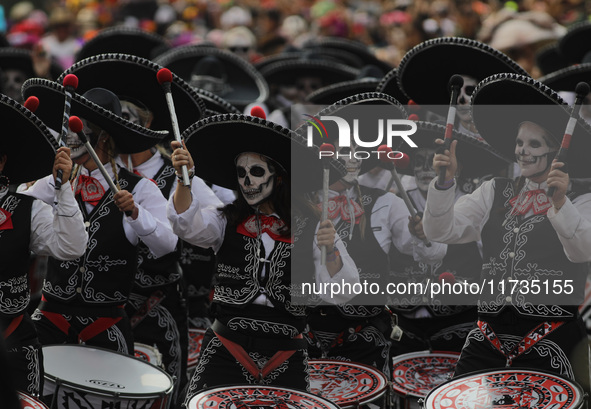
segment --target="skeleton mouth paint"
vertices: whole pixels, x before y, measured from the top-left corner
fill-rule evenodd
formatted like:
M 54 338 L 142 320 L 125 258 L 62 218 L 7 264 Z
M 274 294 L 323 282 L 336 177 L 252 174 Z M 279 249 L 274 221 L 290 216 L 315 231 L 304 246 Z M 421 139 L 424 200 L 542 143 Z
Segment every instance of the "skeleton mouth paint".
M 549 136 L 544 137 L 546 130 L 531 122 L 524 122 L 520 127 L 516 140 L 515 157 L 521 170 L 521 175 L 525 177 L 536 177 L 542 174 L 548 170 L 552 160 L 551 155 L 556 151 L 548 145 L 547 140 Z
M 244 153 L 237 157 L 236 166 L 239 186 L 244 198 L 249 205 L 256 206 L 268 199 L 272 194 L 274 187 L 274 180 L 275 172 L 270 169 L 268 164 L 261 157 L 261 155 L 253 153 Z

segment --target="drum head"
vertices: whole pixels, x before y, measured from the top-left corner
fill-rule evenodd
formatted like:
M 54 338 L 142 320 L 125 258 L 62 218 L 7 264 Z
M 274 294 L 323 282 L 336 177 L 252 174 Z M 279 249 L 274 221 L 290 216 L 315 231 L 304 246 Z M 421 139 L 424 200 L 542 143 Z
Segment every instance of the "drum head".
M 194 368 L 197 364 L 203 340 L 206 330 L 204 329 L 190 328 L 189 331 L 188 361 L 188 369 Z
M 45 379 L 54 382 L 58 379 L 65 384 L 78 386 L 83 389 L 111 394 L 116 393 L 123 396 L 145 396 L 161 394 L 172 389 L 172 379 L 163 370 L 134 357 L 105 349 L 80 345 L 52 345 L 43 347 Z
M 22 409 L 48 409 L 48 407 L 42 403 L 31 396 L 23 392 L 19 391 L 17 391 L 20 404 Z
M 387 379 L 383 373 L 373 367 L 353 362 L 346 362 L 334 360 L 319 360 L 309 359 L 311 392 L 338 404 L 342 408 L 368 403 L 377 399 L 385 393 L 388 383 Z
M 584 402 L 582 389 L 575 383 L 557 375 L 533 370 L 504 368 L 491 371 L 474 372 L 451 380 L 441 385 L 429 393 L 425 402 L 425 409 L 478 409 L 483 408 L 506 409 L 574 409 L 580 408 Z
M 193 397 L 189 402 L 187 409 L 207 409 L 211 408 L 220 409 L 234 409 L 238 408 L 243 409 L 251 408 L 260 409 L 339 409 L 339 406 L 325 399 L 303 391 L 293 390 L 282 387 L 278 387 L 254 385 L 248 385 L 246 386 L 229 386 L 212 388 L 201 392 Z
M 393 358 L 392 386 L 394 391 L 398 394 L 404 397 L 424 398 L 432 389 L 449 380 L 452 376 L 459 357 L 459 353 L 420 351 L 397 356 Z

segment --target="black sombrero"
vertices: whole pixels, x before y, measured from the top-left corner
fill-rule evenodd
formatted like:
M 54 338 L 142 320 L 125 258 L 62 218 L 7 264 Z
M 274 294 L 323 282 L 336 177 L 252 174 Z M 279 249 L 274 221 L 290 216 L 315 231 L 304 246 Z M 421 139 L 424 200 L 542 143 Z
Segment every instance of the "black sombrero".
M 163 141 L 168 135 L 168 131 L 155 131 L 135 124 L 121 117 L 121 106 L 117 97 L 111 92 L 105 89 L 95 88 L 84 93 L 88 98 L 75 92 L 72 98 L 70 115 L 83 118 L 105 130 L 113 139 L 118 150 L 122 153 L 136 153 L 144 151 Z M 38 78 L 33 78 L 26 81 L 23 87 L 23 94 L 25 98 L 32 96 L 38 97 L 39 105 L 35 112 L 44 122 L 47 126 L 60 133 L 62 126 L 63 109 L 65 97 L 63 86 L 55 82 Z M 88 95 L 92 91 L 92 98 Z M 102 91 L 93 92 L 98 89 Z
M 542 83 L 556 91 L 564 91 L 575 92 L 576 87 L 579 82 L 585 82 L 591 85 L 591 62 L 578 65 L 576 65 L 561 69 L 539 78 L 538 81 Z
M 326 143 L 335 144 L 339 135 L 339 129 L 335 121 L 321 121 L 321 116 L 337 116 L 346 119 L 350 124 L 355 117 L 359 119 L 359 135 L 365 142 L 370 140 L 374 137 L 363 137 L 369 133 L 375 134 L 377 130 L 377 120 L 382 119 L 407 119 L 407 112 L 402 105 L 392 97 L 386 94 L 373 92 L 354 95 L 338 101 L 315 114 L 314 118 L 322 122 L 324 134 L 313 131 L 314 144 L 319 145 Z M 367 159 L 363 158 L 360 171 L 360 175 L 381 164 L 377 154 L 370 154 Z M 303 123 L 295 131 L 304 138 L 307 138 L 309 123 Z M 358 150 L 362 150 L 367 152 L 376 151 L 378 147 L 372 148 L 358 147 Z M 399 143 L 393 141 L 393 146 Z
M 297 178 L 291 176 L 292 189 L 300 192 L 320 189 L 322 182 L 322 166 L 317 147 L 308 147 L 303 139 L 294 132 L 275 123 L 256 117 L 239 114 L 223 114 L 205 118 L 195 123 L 182 134 L 195 163 L 195 173 L 206 181 L 237 191 L 237 179 L 235 167 L 235 160 L 238 155 L 245 152 L 259 153 L 274 160 L 291 175 L 292 157 L 297 161 L 298 171 Z M 346 174 L 344 167 L 336 161 L 332 161 L 331 178 L 337 180 Z
M 492 174 L 506 167 L 512 161 L 507 158 L 503 158 L 501 154 L 485 142 L 473 137 L 457 131 L 453 129 L 452 134 L 452 138 L 458 141 L 456 153 L 458 160 L 462 167 L 462 177 L 479 177 Z M 444 138 L 446 129 L 445 124 L 439 124 L 431 122 L 421 121 L 416 121 L 417 131 L 412 137 L 413 142 L 420 148 L 429 148 L 438 149 L 440 145 L 435 144 L 435 140 Z M 408 155 L 410 160 L 409 166 L 404 169 L 399 169 L 397 172 L 413 176 L 414 158 L 417 148 L 413 148 L 406 144 L 401 144 L 395 149 Z
M 85 43 L 76 55 L 76 61 L 80 61 L 92 56 L 109 53 L 117 53 L 133 55 L 152 60 L 159 54 L 172 47 L 165 38 L 155 33 L 149 32 L 138 28 L 125 26 L 114 26 L 102 29 L 92 38 Z
M 526 71 L 504 54 L 484 43 L 471 39 L 456 37 L 442 37 L 426 41 L 416 46 L 406 53 L 398 66 L 397 73 L 400 88 L 408 98 L 421 105 L 432 105 L 432 111 L 438 110 L 436 106 L 441 107 L 439 114 L 446 115 L 450 100 L 448 85 L 450 78 L 455 74 L 471 76 L 479 81 L 491 75 L 499 73 L 514 73 L 524 75 L 528 75 Z
M 588 62 L 591 62 L 591 21 L 580 22 L 569 27 L 568 31 L 562 37 L 558 42 L 558 48 L 569 64 L 576 64 Z
M 34 70 L 33 63 L 30 50 L 13 47 L 2 47 L 0 50 L 0 70 L 11 69 L 17 69 L 23 71 L 29 79 L 37 76 Z M 52 60 L 50 67 L 50 74 L 53 78 L 57 78 L 61 73 L 63 69 L 56 61 Z
M 204 103 L 206 107 L 206 116 L 210 116 L 218 114 L 230 113 L 234 113 L 238 114 L 242 112 L 236 107 L 229 102 L 218 96 L 208 91 L 202 89 L 194 88 L 195 91 Z
M 7 154 L 7 161 L 2 174 L 8 177 L 11 184 L 19 184 L 39 179 L 51 173 L 53 166 L 58 145 L 48 129 L 41 120 L 22 105 L 7 96 L 0 94 L 0 114 L 4 122 L 3 126 L 4 130 L 0 139 L 0 154 Z
M 398 68 L 394 68 L 385 74 L 384 76 L 376 87 L 375 91 L 384 93 L 389 95 L 393 97 L 405 106 L 408 103 L 409 99 L 403 91 L 402 91 L 398 82 L 397 72 Z
M 530 77 L 513 74 L 496 74 L 480 82 L 474 92 L 471 103 L 471 112 L 474 123 L 480 134 L 488 143 L 505 157 L 515 159 L 515 140 L 519 125 L 525 121 L 537 123 L 550 133 L 558 145 L 560 145 L 570 115 L 569 108 L 555 91 Z M 568 154 L 569 176 L 578 178 L 591 176 L 591 168 L 588 163 L 588 154 L 591 150 L 591 128 L 581 120 L 578 120 L 572 138 Z M 511 96 L 508 101 L 507 95 Z
M 81 94 L 92 88 L 103 87 L 115 93 L 121 100 L 138 101 L 149 109 L 155 115 L 150 129 L 169 131 L 169 136 L 173 137 L 172 123 L 164 92 L 157 79 L 157 73 L 162 67 L 151 61 L 137 56 L 122 54 L 102 54 L 85 59 L 74 64 L 61 75 L 57 82 L 62 83 L 64 77 L 68 74 L 75 74 L 79 80 L 77 92 Z M 205 116 L 206 106 L 196 91 L 180 78 L 173 73 L 171 90 L 179 127 L 181 133 L 193 123 Z
M 350 67 L 344 64 L 315 57 L 309 54 L 303 53 L 300 58 L 283 60 L 268 64 L 260 70 L 269 85 L 293 85 L 298 78 L 311 76 L 312 77 L 320 77 L 326 85 L 353 80 L 358 76 L 359 70 Z
M 267 83 L 261 74 L 249 63 L 232 52 L 209 46 L 188 45 L 171 49 L 154 59 L 156 63 L 168 68 L 177 75 L 196 88 L 203 88 L 226 100 L 233 105 L 242 108 L 251 103 L 264 101 L 268 96 L 269 92 Z
M 363 78 L 332 84 L 317 90 L 308 95 L 306 99 L 308 103 L 319 105 L 328 105 L 357 94 L 374 92 L 380 80 L 376 78 L 365 77 Z
M 560 50 L 557 43 L 553 43 L 545 46 L 540 49 L 536 54 L 536 64 L 544 76 L 559 70 L 565 68 L 569 65 Z

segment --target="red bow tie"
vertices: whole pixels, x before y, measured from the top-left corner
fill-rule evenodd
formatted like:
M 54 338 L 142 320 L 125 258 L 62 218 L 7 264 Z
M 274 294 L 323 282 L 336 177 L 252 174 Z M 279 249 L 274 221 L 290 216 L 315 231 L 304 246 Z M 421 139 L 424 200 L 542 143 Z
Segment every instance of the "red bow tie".
M 91 204 L 96 206 L 102 198 L 105 192 L 104 188 L 98 180 L 92 177 L 84 175 L 79 175 L 75 195 L 80 195 L 83 201 Z
M 353 200 L 348 198 L 344 195 L 340 195 L 328 200 L 328 218 L 332 220 L 340 216 L 342 220 L 351 223 L 352 218 L 351 215 L 351 209 L 355 219 L 355 224 L 359 224 L 361 219 L 360 218 L 364 213 L 364 211 L 360 204 Z M 321 209 L 322 203 L 317 206 Z
M 549 208 L 552 206 L 544 190 L 543 189 L 529 190 L 525 194 L 521 195 L 520 203 L 515 205 L 520 195 L 515 197 L 510 200 L 510 204 L 513 206 L 512 215 L 524 215 L 528 213 L 531 208 L 536 215 L 541 214 L 546 214 Z
M 292 237 L 281 236 L 281 231 L 286 224 L 278 218 L 273 216 L 259 215 L 258 217 L 260 221 L 260 233 L 266 233 L 274 240 L 288 243 L 292 243 Z M 256 215 L 252 215 L 243 221 L 237 228 L 237 232 L 248 237 L 256 238 L 258 234 Z

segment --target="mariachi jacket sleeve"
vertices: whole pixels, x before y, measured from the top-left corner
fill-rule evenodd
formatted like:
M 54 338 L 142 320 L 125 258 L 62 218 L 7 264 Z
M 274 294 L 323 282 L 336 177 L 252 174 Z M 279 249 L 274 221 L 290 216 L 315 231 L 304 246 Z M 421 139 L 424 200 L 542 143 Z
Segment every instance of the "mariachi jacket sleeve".
M 553 207 L 549 209 L 547 215 L 550 221 L 557 233 L 559 239 L 563 246 L 565 253 L 569 260 L 575 263 L 581 263 L 591 261 L 591 221 L 591 192 L 577 197 L 572 201 L 567 198 L 566 202 L 557 213 Z

